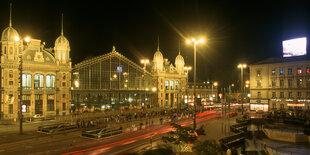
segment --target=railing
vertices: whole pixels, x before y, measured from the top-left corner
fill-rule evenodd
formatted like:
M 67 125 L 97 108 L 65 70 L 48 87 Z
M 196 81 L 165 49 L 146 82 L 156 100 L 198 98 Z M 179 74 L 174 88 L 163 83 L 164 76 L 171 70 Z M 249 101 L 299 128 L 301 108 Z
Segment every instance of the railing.
M 63 131 L 74 129 L 77 129 L 77 126 L 75 125 L 73 125 L 61 123 L 60 124 L 56 124 L 41 126 L 38 127 L 38 132 L 49 133 L 53 133 Z
M 82 131 L 82 136 L 93 138 L 94 138 L 98 139 L 110 136 L 120 134 L 123 132 L 122 127 L 118 128 L 108 128 L 96 129 L 92 130 Z

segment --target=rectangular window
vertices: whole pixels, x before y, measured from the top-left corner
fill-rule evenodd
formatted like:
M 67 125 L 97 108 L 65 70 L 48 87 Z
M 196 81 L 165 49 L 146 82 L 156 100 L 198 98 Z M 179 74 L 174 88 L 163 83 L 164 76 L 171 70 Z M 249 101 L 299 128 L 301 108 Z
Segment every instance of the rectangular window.
M 276 75 L 276 71 L 274 70 L 272 70 L 272 75 Z
M 272 87 L 276 87 L 276 81 L 274 80 L 272 80 Z
M 272 108 L 275 109 L 276 109 L 276 104 L 272 104 Z
M 288 79 L 288 87 L 291 88 L 292 86 L 292 79 Z
M 276 98 L 276 92 L 272 92 L 272 98 Z
M 9 72 L 9 78 L 13 78 L 13 71 L 11 69 Z
M 9 88 L 13 88 L 13 81 L 9 81 Z
M 310 98 L 310 92 L 307 92 L 307 98 Z
M 261 80 L 257 80 L 257 87 L 260 87 L 261 85 Z
M 284 87 L 284 80 L 282 79 L 280 79 L 280 87 Z
M 297 98 L 301 98 L 302 96 L 301 92 L 297 92 Z
M 47 95 L 47 111 L 54 111 L 54 100 L 55 96 L 53 95 Z
M 169 90 L 169 81 L 167 79 L 165 82 L 165 89 L 168 90 Z
M 9 104 L 9 114 L 13 114 L 13 104 Z
M 288 75 L 291 75 L 292 73 L 292 68 L 288 68 Z
M 63 103 L 62 107 L 63 105 L 62 109 L 65 110 L 66 110 L 66 103 Z
M 280 75 L 284 75 L 284 69 L 282 68 L 280 68 L 280 73 L 279 71 Z
M 172 79 L 170 82 L 170 89 L 173 90 L 174 88 L 174 81 Z
M 284 98 L 284 92 L 280 92 L 280 98 Z
M 301 68 L 297 68 L 297 72 L 298 76 L 300 74 L 302 74 L 302 69 Z
M 66 82 L 63 82 L 62 85 L 64 87 L 66 87 Z
M 310 88 L 310 78 L 307 78 L 306 81 L 306 87 L 309 88 Z
M 257 92 L 257 97 L 260 98 L 261 96 L 261 92 Z
M 291 92 L 289 92 L 288 95 L 289 98 L 293 98 L 293 93 Z
M 284 109 L 284 104 L 280 104 L 280 109 Z
M 300 79 L 297 79 L 297 86 L 298 88 L 302 87 L 303 83 L 302 78 L 298 78 Z

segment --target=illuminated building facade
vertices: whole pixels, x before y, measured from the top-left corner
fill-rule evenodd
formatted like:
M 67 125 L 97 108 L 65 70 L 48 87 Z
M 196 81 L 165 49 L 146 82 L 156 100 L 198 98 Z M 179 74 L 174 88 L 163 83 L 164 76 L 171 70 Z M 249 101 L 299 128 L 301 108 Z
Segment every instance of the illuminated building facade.
M 79 63 L 74 66 L 73 77 L 72 82 L 74 87 L 72 92 L 73 104 L 72 103 L 73 109 L 86 110 L 123 109 L 159 107 L 164 108 L 179 108 L 185 105 L 184 101 L 187 82 L 187 74 L 184 70 L 184 60 L 180 53 L 177 56 L 175 62 L 175 66 L 168 61 L 168 59 L 164 59 L 162 54 L 158 48 L 154 55 L 153 60 L 149 62 L 150 64 L 143 67 L 130 60 L 115 50 L 114 46 L 112 52 L 96 57 L 85 60 Z
M 128 109 L 149 107 L 152 106 L 152 95 L 154 91 L 152 83 L 152 75 L 148 70 L 135 63 L 116 51 L 115 47 L 113 47 L 112 52 L 85 60 L 75 65 L 73 71 L 73 76 L 72 80 L 73 84 L 72 96 L 73 100 L 72 108 L 79 111 L 90 110 L 121 109 Z
M 272 58 L 260 62 L 256 64 L 250 65 L 250 91 L 251 95 L 250 102 L 250 109 L 253 110 L 265 110 L 265 111 L 273 109 L 310 109 L 310 60 L 296 60 L 299 58 Z
M 69 42 L 63 34 L 63 28 L 61 28 L 61 35 L 56 39 L 54 48 L 45 48 L 45 43 L 40 40 L 28 38 L 27 43 L 21 38 L 16 30 L 12 26 L 11 20 L 8 28 L 3 29 L 0 44 L 1 54 L 1 61 L 0 65 L 1 71 L 1 93 L 0 91 L 1 98 L 0 107 L 1 119 L 12 119 L 18 117 L 20 98 L 20 61 L 22 57 L 22 109 L 24 118 L 31 117 L 36 114 L 40 114 L 46 116 L 65 115 L 69 113 L 71 96 L 70 92 L 71 84 L 71 68 L 70 49 Z
M 155 87 L 157 87 L 157 97 L 156 99 L 159 105 L 159 107 L 164 108 L 181 108 L 185 106 L 185 94 L 187 86 L 187 72 L 185 72 L 184 67 L 185 64 L 184 59 L 179 52 L 175 59 L 175 66 L 168 61 L 168 59 L 164 58 L 162 53 L 160 51 L 158 46 L 157 50 L 154 54 L 152 64 L 152 74 Z

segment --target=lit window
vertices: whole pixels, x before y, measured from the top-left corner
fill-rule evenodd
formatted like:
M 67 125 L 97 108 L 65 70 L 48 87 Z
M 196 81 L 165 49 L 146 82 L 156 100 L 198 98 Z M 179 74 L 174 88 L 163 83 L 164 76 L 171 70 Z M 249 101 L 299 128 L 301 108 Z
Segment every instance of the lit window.
M 276 75 L 276 71 L 274 70 L 272 70 L 272 75 Z
M 303 82 L 302 78 L 298 78 L 300 79 L 297 79 L 297 87 L 302 87 L 303 83 Z
M 22 85 L 23 89 L 31 89 L 31 74 L 27 73 L 24 73 L 22 76 Z
M 310 74 L 310 67 L 307 67 L 306 69 L 306 73 L 309 74 Z
M 66 60 L 66 57 L 64 52 L 63 55 L 63 60 Z
M 174 81 L 172 79 L 170 82 L 170 89 L 173 90 L 174 88 Z
M 284 75 L 284 70 L 285 69 L 281 68 L 279 73 L 281 74 L 279 75 Z
M 55 75 L 49 74 L 47 75 L 46 76 L 46 88 L 49 89 L 54 89 L 55 87 Z
M 302 69 L 300 68 L 297 69 L 297 74 L 302 74 Z
M 178 90 L 178 81 L 176 79 L 175 84 L 175 89 Z
M 34 79 L 34 88 L 37 89 L 41 89 L 45 86 L 43 85 L 44 83 L 44 76 L 41 74 L 35 74 Z
M 292 73 L 292 69 L 290 67 L 288 70 L 288 75 L 291 75 Z
M 167 79 L 165 82 L 165 89 L 168 90 L 169 90 L 169 81 Z
M 257 80 L 257 86 L 260 87 L 261 85 L 261 80 Z

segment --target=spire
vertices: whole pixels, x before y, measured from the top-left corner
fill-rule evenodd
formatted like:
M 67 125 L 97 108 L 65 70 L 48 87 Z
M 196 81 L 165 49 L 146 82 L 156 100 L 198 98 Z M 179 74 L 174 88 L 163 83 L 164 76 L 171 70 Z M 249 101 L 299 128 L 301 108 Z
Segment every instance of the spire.
M 180 39 L 179 41 L 179 56 L 180 54 Z
M 116 49 L 114 45 L 113 44 L 112 51 L 112 52 L 116 52 Z
M 10 3 L 10 14 L 9 27 L 12 27 L 12 19 L 11 21 L 12 15 L 12 3 Z
M 158 38 L 158 44 L 157 51 L 159 51 L 159 35 Z
M 62 12 L 61 21 L 61 34 L 63 37 L 63 14 Z

